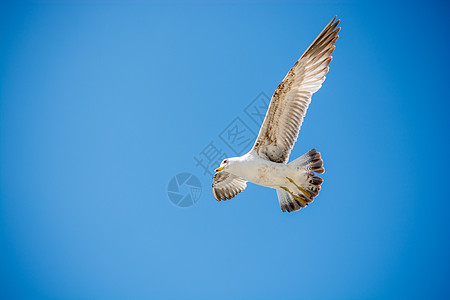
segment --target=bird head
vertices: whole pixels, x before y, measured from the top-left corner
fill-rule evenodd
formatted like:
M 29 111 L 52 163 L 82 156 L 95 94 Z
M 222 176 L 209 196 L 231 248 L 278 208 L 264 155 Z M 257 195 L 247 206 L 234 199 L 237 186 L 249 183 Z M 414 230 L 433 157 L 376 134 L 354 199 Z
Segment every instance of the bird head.
M 221 163 L 219 168 L 215 169 L 215 171 L 216 173 L 221 171 L 225 169 L 225 170 L 229 168 L 233 163 L 233 158 L 226 158 L 228 159 L 224 159 Z

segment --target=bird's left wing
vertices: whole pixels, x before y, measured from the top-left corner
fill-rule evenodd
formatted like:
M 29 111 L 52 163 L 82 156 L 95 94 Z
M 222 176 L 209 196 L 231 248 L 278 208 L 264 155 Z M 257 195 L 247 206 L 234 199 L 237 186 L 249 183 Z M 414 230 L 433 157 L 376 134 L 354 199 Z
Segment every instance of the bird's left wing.
M 273 95 L 266 115 L 255 144 L 252 149 L 259 157 L 279 163 L 287 163 L 290 153 L 295 143 L 307 109 L 311 101 L 311 97 L 321 86 L 329 69 L 328 66 L 332 59 L 331 54 L 335 48 L 334 44 L 338 38 L 338 33 L 341 27 L 337 28 L 339 20 L 335 22 L 336 16 L 323 30 L 295 64 L 278 87 Z
M 220 171 L 213 176 L 212 190 L 215 198 L 218 201 L 230 199 L 234 197 L 239 193 L 243 191 L 246 187 L 246 181 L 240 177 L 234 175 L 224 171 Z

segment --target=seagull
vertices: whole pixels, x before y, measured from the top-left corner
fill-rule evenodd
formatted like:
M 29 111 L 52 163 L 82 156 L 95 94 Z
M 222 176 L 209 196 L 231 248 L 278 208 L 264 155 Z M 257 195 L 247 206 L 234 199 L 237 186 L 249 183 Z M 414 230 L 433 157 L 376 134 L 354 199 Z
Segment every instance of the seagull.
M 311 203 L 318 194 L 324 180 L 315 173 L 324 174 L 324 169 L 321 154 L 314 149 L 287 164 L 290 153 L 297 139 L 299 131 L 311 99 L 312 94 L 319 90 L 326 77 L 335 47 L 341 27 L 337 28 L 340 21 L 335 16 L 317 37 L 294 65 L 274 92 L 264 120 L 253 148 L 246 155 L 224 159 L 216 170 L 213 178 L 212 189 L 213 195 L 217 201 L 231 199 L 246 188 L 248 182 L 275 189 L 282 212 L 288 212 L 297 211 Z

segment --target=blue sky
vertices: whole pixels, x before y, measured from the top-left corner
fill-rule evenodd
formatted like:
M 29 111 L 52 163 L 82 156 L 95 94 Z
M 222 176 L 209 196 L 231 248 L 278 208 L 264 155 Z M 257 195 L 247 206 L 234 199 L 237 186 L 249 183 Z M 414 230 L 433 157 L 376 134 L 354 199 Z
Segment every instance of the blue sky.
M 449 124 L 448 84 L 449 8 L 443 1 L 411 2 L 312 1 L 244 2 L 51 1 L 1 2 L 0 10 L 0 299 L 435 299 L 449 299 L 450 237 L 448 182 Z M 295 61 L 335 14 L 341 19 L 342 28 L 326 82 L 313 98 L 291 158 L 297 157 L 314 147 L 323 154 L 326 171 L 321 193 L 309 207 L 293 214 L 281 213 L 275 191 L 251 184 L 233 200 L 219 203 L 212 198 L 211 179 L 193 160 L 211 141 L 225 152 L 231 152 L 218 136 L 237 116 L 251 126 L 243 111 L 261 92 L 270 96 Z M 173 175 L 188 172 L 200 179 L 203 194 L 195 205 L 180 209 L 168 200 L 167 187 Z

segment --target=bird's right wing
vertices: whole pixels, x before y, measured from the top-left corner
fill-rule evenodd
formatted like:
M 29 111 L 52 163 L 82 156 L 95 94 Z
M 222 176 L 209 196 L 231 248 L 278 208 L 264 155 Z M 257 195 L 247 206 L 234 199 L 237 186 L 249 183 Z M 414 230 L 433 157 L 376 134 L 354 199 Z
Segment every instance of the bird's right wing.
M 246 181 L 240 177 L 234 175 L 224 171 L 220 171 L 213 176 L 212 190 L 215 198 L 218 201 L 230 199 L 234 197 L 239 193 L 243 191 L 246 187 Z
M 332 59 L 331 54 L 335 48 L 334 44 L 338 38 L 338 33 L 341 27 L 337 28 L 339 21 L 335 22 L 336 16 L 323 30 L 295 64 L 278 87 L 273 95 L 263 123 L 252 151 L 256 153 L 259 157 L 278 163 L 287 163 L 290 153 L 296 141 L 302 123 L 308 107 L 311 101 L 312 94 L 319 90 L 329 69 L 329 65 Z

